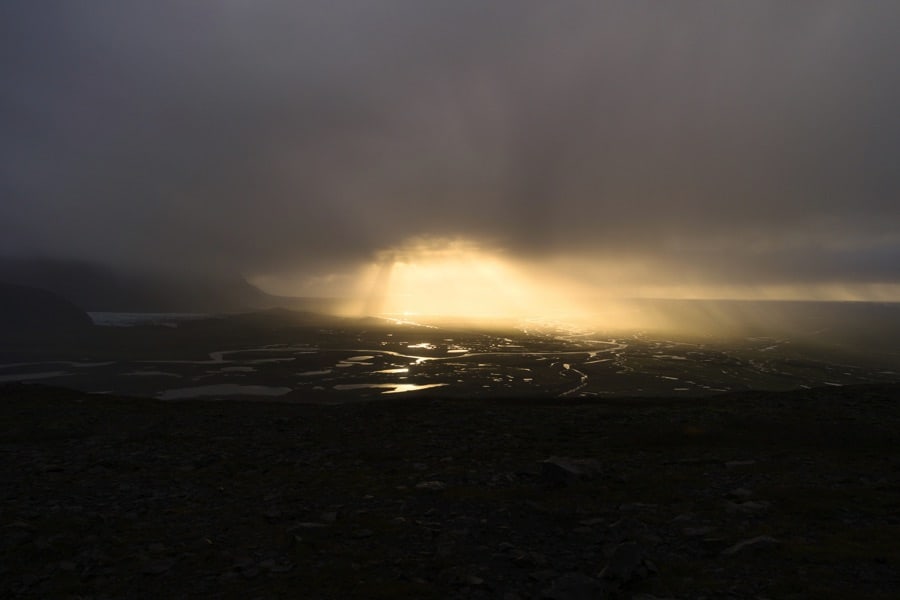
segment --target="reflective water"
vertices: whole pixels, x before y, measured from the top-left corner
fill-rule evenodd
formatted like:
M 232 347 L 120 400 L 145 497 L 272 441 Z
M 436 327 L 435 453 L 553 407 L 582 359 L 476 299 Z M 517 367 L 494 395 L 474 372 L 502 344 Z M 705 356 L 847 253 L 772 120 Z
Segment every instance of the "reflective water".
M 337 390 L 343 391 L 365 389 L 369 388 L 380 389 L 384 389 L 383 394 L 400 393 L 427 389 L 446 386 L 446 383 L 424 384 L 388 383 L 361 383 L 357 384 L 339 384 L 332 387 Z
M 43 381 L 89 391 L 102 391 L 167 399 L 240 395 L 278 396 L 293 391 L 301 402 L 306 392 L 314 400 L 350 401 L 357 397 L 435 389 L 445 396 L 489 398 L 539 395 L 550 397 L 589 397 L 613 395 L 693 395 L 745 389 L 784 389 L 896 379 L 896 360 L 874 370 L 826 355 L 815 360 L 796 350 L 796 344 L 770 338 L 758 337 L 720 342 L 710 339 L 685 342 L 639 334 L 610 336 L 571 329 L 537 329 L 530 323 L 528 330 L 441 329 L 399 324 L 393 329 L 372 329 L 369 323 L 356 328 L 304 330 L 282 344 L 253 344 L 247 336 L 242 345 L 219 351 L 196 342 L 192 351 L 152 357 L 134 353 L 116 362 L 98 362 L 88 354 L 77 354 L 68 360 L 22 361 L 0 364 L 0 382 Z M 252 339 L 264 342 L 271 338 L 261 335 Z M 134 348 L 143 347 L 143 338 L 138 338 Z

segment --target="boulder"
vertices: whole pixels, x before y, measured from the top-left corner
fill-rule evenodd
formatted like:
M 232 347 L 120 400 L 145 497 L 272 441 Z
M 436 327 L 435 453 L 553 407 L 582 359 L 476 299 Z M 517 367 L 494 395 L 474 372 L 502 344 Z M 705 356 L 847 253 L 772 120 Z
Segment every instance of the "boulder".
M 722 556 L 730 556 L 744 552 L 766 550 L 779 545 L 780 541 L 770 536 L 759 536 L 742 541 L 722 551 Z
M 551 487 L 563 487 L 580 480 L 589 480 L 598 477 L 602 472 L 602 465 L 594 459 L 579 459 L 564 457 L 552 457 L 542 461 L 541 482 L 545 485 Z

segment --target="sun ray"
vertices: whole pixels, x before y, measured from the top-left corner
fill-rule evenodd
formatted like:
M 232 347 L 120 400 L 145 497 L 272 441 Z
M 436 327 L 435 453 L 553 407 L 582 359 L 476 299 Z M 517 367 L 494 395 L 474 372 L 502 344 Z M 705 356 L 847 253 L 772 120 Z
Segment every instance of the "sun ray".
M 362 288 L 368 290 L 362 303 L 364 314 L 412 314 L 461 318 L 513 318 L 571 309 L 571 301 L 566 296 L 565 286 L 559 282 L 552 282 L 548 275 L 520 268 L 502 252 L 466 240 L 429 238 L 419 238 L 380 253 L 368 269 Z

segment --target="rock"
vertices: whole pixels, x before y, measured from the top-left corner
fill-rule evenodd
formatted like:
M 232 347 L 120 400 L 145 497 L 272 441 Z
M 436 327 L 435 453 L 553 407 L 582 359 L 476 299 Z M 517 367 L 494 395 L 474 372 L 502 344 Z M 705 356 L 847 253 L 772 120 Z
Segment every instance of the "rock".
M 544 567 L 548 562 L 545 556 L 539 553 L 521 550 L 516 550 L 511 553 L 511 559 L 513 563 L 520 567 Z
M 457 565 L 442 569 L 438 576 L 438 580 L 451 585 L 461 587 L 467 586 L 472 587 L 488 587 L 483 579 L 471 571 L 472 567 L 465 567 L 461 565 Z
M 549 588 L 543 592 L 541 597 L 546 600 L 592 600 L 604 596 L 604 585 L 599 581 L 586 575 L 579 573 L 567 573 L 561 577 Z
M 600 573 L 600 577 L 605 580 L 621 583 L 627 583 L 631 581 L 645 578 L 651 573 L 656 572 L 656 568 L 646 557 L 640 546 L 635 542 L 626 542 L 616 547 L 609 559 L 608 563 Z
M 770 503 L 766 501 L 749 501 L 745 502 L 726 502 L 726 510 L 731 513 L 738 512 L 746 514 L 758 513 L 766 510 L 770 507 Z
M 630 517 L 623 517 L 611 525 L 607 530 L 608 537 L 613 541 L 620 542 L 639 539 L 643 537 L 647 530 L 647 525 L 641 521 Z
M 509 484 L 514 483 L 517 479 L 516 474 L 509 472 L 504 472 L 500 473 L 491 474 L 490 481 L 487 483 L 492 486 L 500 486 Z
M 711 533 L 715 530 L 715 527 L 709 526 L 702 526 L 698 527 L 686 527 L 682 529 L 682 533 L 686 536 L 690 537 L 694 537 L 705 536 Z
M 363 539 L 371 537 L 375 534 L 371 529 L 357 529 L 352 532 L 351 537 L 355 539 Z
M 725 497 L 730 499 L 737 500 L 743 500 L 752 496 L 752 492 L 745 488 L 738 488 L 725 494 Z
M 283 517 L 282 511 L 277 508 L 269 508 L 264 511 L 263 515 L 267 520 L 272 521 L 277 521 Z
M 415 487 L 420 490 L 436 491 L 440 491 L 446 489 L 447 485 L 443 481 L 425 481 L 418 483 Z
M 551 457 L 541 463 L 542 467 L 541 474 L 541 482 L 545 485 L 553 487 L 561 487 L 569 485 L 577 481 L 594 479 L 602 473 L 602 466 L 598 461 L 591 459 L 577 459 L 562 457 Z
M 254 578 L 260 574 L 260 569 L 256 567 L 249 567 L 251 568 L 244 569 L 240 571 L 241 575 L 246 579 L 250 579 Z
M 549 514 L 551 511 L 543 504 L 539 502 L 532 500 L 526 500 L 524 503 L 527 507 L 536 512 L 543 514 Z
M 76 570 L 77 566 L 75 562 L 66 560 L 64 560 L 59 563 L 59 568 L 64 571 L 73 572 Z
M 317 529 L 326 528 L 329 526 L 325 523 L 311 522 L 299 522 L 287 529 L 287 532 L 290 533 L 300 529 Z
M 7 527 L 3 532 L 3 536 L 0 536 L 0 548 L 13 548 L 24 545 L 34 540 L 35 537 L 32 528 L 16 527 Z M 40 539 L 34 544 L 38 547 Z
M 592 533 L 592 529 L 589 527 L 584 526 L 580 526 L 579 527 L 575 527 L 572 531 L 577 534 L 583 535 L 587 535 L 591 533 Z
M 260 562 L 258 566 L 259 567 L 273 573 L 283 573 L 288 572 L 294 568 L 294 564 L 284 560 L 268 559 Z
M 151 561 L 144 564 L 141 572 L 146 575 L 160 575 L 167 572 L 174 566 L 175 562 L 174 560 L 160 560 L 156 561 Z
M 758 536 L 740 542 L 728 548 L 720 553 L 724 556 L 731 556 L 742 552 L 762 550 L 771 548 L 780 544 L 780 541 L 770 536 Z
M 559 573 L 551 569 L 541 569 L 543 570 L 536 571 L 529 574 L 529 579 L 538 582 L 546 582 L 554 579 L 558 577 Z
M 639 502 L 634 502 L 632 503 L 624 503 L 619 505 L 618 510 L 621 512 L 648 511 L 656 510 L 657 506 L 656 504 L 645 503 Z

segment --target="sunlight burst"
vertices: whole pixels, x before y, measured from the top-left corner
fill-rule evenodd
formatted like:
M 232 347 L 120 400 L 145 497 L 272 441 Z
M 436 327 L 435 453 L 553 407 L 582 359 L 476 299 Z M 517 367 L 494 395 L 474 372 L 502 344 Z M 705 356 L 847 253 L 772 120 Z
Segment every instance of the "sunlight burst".
M 362 276 L 363 314 L 425 315 L 464 318 L 515 318 L 538 314 L 574 313 L 574 303 L 567 297 L 568 287 L 546 275 L 525 270 L 499 252 L 462 240 L 448 240 L 419 238 L 398 247 L 381 252 Z

